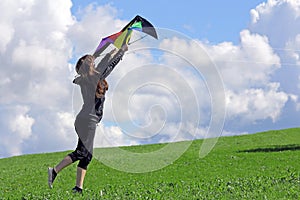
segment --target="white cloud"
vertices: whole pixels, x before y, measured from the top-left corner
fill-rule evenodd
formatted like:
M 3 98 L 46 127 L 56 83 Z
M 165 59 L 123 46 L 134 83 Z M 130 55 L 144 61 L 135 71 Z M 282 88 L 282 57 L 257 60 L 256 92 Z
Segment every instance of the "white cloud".
M 92 54 L 95 50 L 97 46 L 102 38 L 120 30 L 126 21 L 122 21 L 116 18 L 117 10 L 113 7 L 109 5 L 99 6 L 97 7 L 93 4 L 91 4 L 80 12 L 80 20 L 75 23 L 74 25 L 69 28 L 68 35 L 71 40 L 75 46 L 75 53 L 80 56 L 87 53 Z
M 221 43 L 217 45 L 212 45 L 200 42 L 200 44 L 207 52 L 219 70 L 226 90 L 227 120 L 233 120 L 237 117 L 241 119 L 245 124 L 250 124 L 254 121 L 264 120 L 268 118 L 272 119 L 274 122 L 279 118 L 283 108 L 288 100 L 289 95 L 281 90 L 279 82 L 272 82 L 272 76 L 281 65 L 279 56 L 274 51 L 270 45 L 267 37 L 252 33 L 248 30 L 244 30 L 240 32 L 241 43 L 237 46 L 227 42 Z M 188 43 L 179 39 L 175 39 L 163 42 L 164 46 L 168 46 L 171 50 L 175 48 L 180 52 L 183 57 L 188 58 L 189 61 L 205 67 L 204 71 L 214 67 L 207 59 L 206 55 L 199 55 L 199 50 Z M 173 66 L 180 65 L 183 69 L 185 64 L 173 58 L 167 61 Z M 205 98 L 200 86 L 196 92 L 200 92 L 199 99 Z M 209 105 L 209 101 L 205 101 L 204 107 Z M 189 104 L 187 101 L 182 104 Z M 201 115 L 206 115 L 204 111 Z M 206 74 L 203 74 L 206 80 Z
M 231 91 L 227 91 L 227 114 L 233 121 L 236 116 L 239 116 L 243 121 L 247 121 L 247 123 L 253 123 L 259 120 L 270 118 L 275 122 L 280 115 L 288 99 L 289 95 L 283 92 L 278 91 L 279 85 L 278 83 L 269 83 L 268 89 L 264 88 L 257 88 L 259 89 L 251 88 L 247 89 L 237 94 Z
M 294 100 L 298 99 L 299 87 L 295 87 L 297 83 L 292 84 L 291 81 L 295 81 L 298 79 L 300 71 L 300 38 L 299 34 L 300 20 L 300 0 L 270 0 L 265 3 L 258 5 L 255 9 L 251 10 L 252 20 L 249 29 L 253 32 L 268 37 L 269 43 L 272 48 L 273 48 L 275 53 L 280 57 L 281 63 L 281 70 L 278 71 L 276 75 L 278 77 L 276 81 L 280 81 L 281 89 L 282 90 L 286 91 L 291 95 L 289 96 L 298 108 L 299 103 Z
M 263 17 L 277 13 L 279 13 L 283 14 L 287 16 L 287 14 L 291 14 L 296 18 L 300 16 L 299 11 L 300 13 L 300 1 L 298 0 L 269 0 L 266 2 L 264 2 L 258 5 L 255 9 L 251 9 L 250 14 L 251 12 L 252 23 L 256 23 L 260 21 L 261 20 L 274 20 L 271 18 L 267 18 L 263 19 Z M 285 11 L 290 11 L 292 10 L 294 12 L 290 13 L 289 13 Z
M 247 132 L 240 132 L 226 131 L 224 130 L 222 134 L 222 136 L 226 136 L 224 137 L 228 136 L 243 135 L 250 134 Z
M 5 43 L 5 47 L 0 55 L 1 59 L 1 66 L 6 66 L 1 75 L 1 86 L 5 89 L 2 91 L 5 95 L 0 96 L 0 102 L 4 103 L 15 102 L 43 104 L 42 99 L 50 101 L 57 100 L 57 96 L 68 95 L 68 88 L 63 79 L 68 76 L 69 72 L 67 67 L 72 47 L 66 35 L 66 31 L 73 21 L 70 11 L 71 1 L 12 1 L 14 2 L 3 0 L 0 4 L 6 8 L 0 21 L 13 29 L 14 34 L 10 34 L 10 40 Z M 52 92 L 57 90 L 57 93 Z
M 300 111 L 300 106 L 299 97 L 297 95 L 291 94 L 289 96 L 291 100 L 295 103 L 296 110 L 299 111 Z
M 241 41 L 240 45 L 236 46 L 231 43 L 227 43 L 225 42 L 214 46 L 206 45 L 207 50 L 218 67 L 222 76 L 226 89 L 226 94 L 227 114 L 228 120 L 233 120 L 237 117 L 245 123 L 251 124 L 256 121 L 271 118 L 274 122 L 279 118 L 283 108 L 288 100 L 289 95 L 286 93 L 280 90 L 280 84 L 277 82 L 272 82 L 272 76 L 281 65 L 280 58 L 274 51 L 270 45 L 267 37 L 252 33 L 248 30 L 243 30 L 240 34 Z
M 281 55 L 282 61 L 283 63 L 294 64 L 299 64 L 299 38 L 300 16 L 300 0 L 270 0 L 265 3 L 260 4 L 256 8 L 251 10 L 252 22 L 250 26 L 250 30 L 261 35 L 265 35 L 269 38 L 270 44 L 276 51 L 277 53 Z
M 0 157 L 8 155 L 13 156 L 22 154 L 23 143 L 29 140 L 32 135 L 32 127 L 36 121 L 27 113 L 30 111 L 29 107 L 20 105 L 16 105 L 12 108 L 3 109 L 0 115 L 1 121 L 1 140 L 0 142 L 1 146 Z
M 251 34 L 249 30 L 243 30 L 240 34 L 241 42 L 239 46 L 236 46 L 231 43 L 223 43 L 216 45 L 212 46 L 208 45 L 206 47 L 209 54 L 218 67 L 221 73 L 226 87 L 232 90 L 237 91 L 243 90 L 248 87 L 258 86 L 260 87 L 264 85 L 270 81 L 270 76 L 274 71 L 280 67 L 280 59 L 273 51 L 271 45 L 270 47 L 267 37 L 256 34 Z
M 124 133 L 131 135 L 139 139 L 146 138 L 150 140 L 153 135 L 153 141 L 161 139 L 155 137 L 159 134 L 162 137 L 170 139 L 169 141 L 173 141 L 171 136 L 175 134 L 166 130 L 170 125 L 177 126 L 181 123 L 196 122 L 199 117 L 198 105 L 196 99 L 199 94 L 195 93 L 187 81 L 193 82 L 183 73 L 180 74 L 169 66 L 164 66 L 151 64 L 150 66 L 141 66 L 129 71 L 118 79 L 110 82 L 115 86 L 108 93 L 107 99 L 105 104 L 104 117 L 103 121 L 111 121 L 121 127 Z M 112 73 L 118 74 L 118 69 Z M 125 67 L 120 65 L 120 68 Z
M 5 126 L 1 127 L 1 132 L 7 136 L 5 140 L 7 145 L 4 151 L 4 156 L 32 152 L 45 151 L 48 140 L 55 131 L 59 137 L 62 129 L 55 121 L 59 119 L 59 116 L 54 117 L 58 111 L 64 113 L 70 111 L 71 84 L 68 60 L 71 58 L 72 46 L 67 36 L 67 32 L 74 21 L 70 11 L 72 4 L 70 0 L 58 1 L 53 1 L 49 0 L 43 1 L 34 0 L 28 1 L 21 0 L 11 1 L 4 0 L 0 2 L 0 7 L 4 8 L 0 14 L 0 25 L 1 29 L 0 38 L 0 49 L 1 69 L 0 82 L 2 94 L 0 98 L 1 111 L 9 110 L 11 118 L 1 117 L 2 123 L 9 124 L 10 128 Z M 48 128 L 47 123 L 53 125 Z M 17 145 L 8 146 L 11 143 Z
M 103 123 L 99 123 L 97 127 L 96 132 L 94 146 L 97 147 L 107 147 L 126 146 L 135 145 L 139 144 L 139 143 L 133 140 L 125 134 L 122 131 L 119 126 L 104 126 Z
M 56 138 L 60 138 L 58 139 L 65 141 L 62 143 L 66 143 L 73 144 L 68 141 L 75 141 L 71 139 L 73 137 L 74 139 L 74 123 L 75 119 L 74 115 L 68 112 L 60 112 L 58 113 L 57 114 L 57 127 L 60 127 L 51 135 L 56 135 Z
M 14 1 L 4 0 L 2 1 L 1 2 L 1 7 L 7 9 L 2 9 L 2 11 L 0 14 L 0 26 L 1 30 L 0 37 L 0 50 L 1 54 L 5 52 L 7 48 L 7 46 L 11 41 L 15 33 L 15 28 L 13 24 L 14 18 L 13 16 L 16 16 L 16 10 L 19 14 L 20 10 L 20 8 L 24 8 L 29 4 L 31 3 L 27 2 L 27 3 L 20 1 Z
M 295 37 L 290 39 L 286 44 L 286 48 L 287 56 L 291 59 L 291 63 L 286 63 L 289 64 L 294 64 L 299 66 L 300 68 L 300 34 L 297 34 Z
M 202 128 L 194 126 L 194 124 L 188 123 L 168 123 L 164 125 L 157 135 L 145 135 L 145 133 L 140 133 L 133 134 L 135 133 L 129 133 L 123 130 L 122 130 L 120 126 L 104 126 L 103 123 L 100 123 L 97 128 L 96 132 L 95 141 L 95 147 L 129 146 L 134 145 L 154 143 L 159 143 L 174 142 L 190 140 L 197 138 L 203 138 L 207 131 L 207 127 Z
M 7 44 L 10 42 L 14 33 L 14 32 L 13 28 L 4 23 L 2 24 L 0 24 L 0 28 L 2 31 L 0 33 L 0 51 L 1 53 L 5 52 Z
M 21 113 L 19 114 L 11 121 L 10 122 L 9 126 L 11 131 L 17 134 L 22 138 L 28 138 L 31 134 L 31 126 L 33 125 L 34 121 L 35 120 L 27 115 L 23 115 L 21 110 Z M 21 109 L 17 107 L 18 111 L 19 110 Z

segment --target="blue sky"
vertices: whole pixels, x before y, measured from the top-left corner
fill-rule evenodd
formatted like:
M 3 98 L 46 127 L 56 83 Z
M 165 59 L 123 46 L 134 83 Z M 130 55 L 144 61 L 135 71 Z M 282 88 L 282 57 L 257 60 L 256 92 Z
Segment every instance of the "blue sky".
M 34 0 L 30 1 L 16 0 L 1 0 L 0 7 L 6 8 L 0 14 L 0 61 L 1 67 L 0 82 L 1 92 L 6 95 L 0 95 L 0 157 L 32 153 L 49 152 L 73 149 L 77 139 L 74 129 L 75 109 L 80 109 L 81 104 L 80 91 L 71 83 L 75 75 L 74 64 L 78 57 L 94 50 L 101 38 L 113 33 L 138 14 L 149 20 L 162 34 L 168 28 L 168 36 L 151 43 L 147 38 L 130 46 L 122 61 L 109 77 L 110 90 L 107 95 L 103 119 L 96 132 L 101 136 L 95 143 L 99 146 L 116 146 L 185 140 L 190 139 L 190 132 L 196 132 L 196 138 L 203 138 L 207 132 L 212 113 L 211 96 L 207 87 L 208 77 L 195 73 L 200 65 L 209 71 L 217 70 L 222 80 L 225 98 L 217 99 L 218 103 L 226 105 L 226 115 L 222 135 L 235 135 L 300 126 L 300 0 L 258 0 L 238 1 L 234 0 L 176 1 L 143 1 L 50 0 Z M 123 124 L 139 125 L 135 138 L 125 134 Z M 133 51 L 148 45 L 156 45 L 157 52 Z M 191 89 L 189 95 L 181 96 L 186 89 Z M 193 120 L 201 118 L 200 124 L 195 124 Z M 169 52 L 159 51 L 161 47 Z M 179 72 L 181 79 L 175 79 Z M 152 66 L 144 70 L 143 66 Z M 196 98 L 198 102 L 191 103 Z
M 241 1 L 231 0 L 223 1 L 219 0 L 201 1 L 196 0 L 184 1 L 173 1 L 171 2 L 167 0 L 153 1 L 144 0 L 140 1 L 124 1 L 120 0 L 114 1 L 105 0 L 100 1 L 88 0 L 73 0 L 72 12 L 74 15 L 88 4 L 93 3 L 97 5 L 109 4 L 118 9 L 119 10 L 118 17 L 125 20 L 129 20 L 137 14 L 149 19 L 156 26 L 162 28 L 167 28 L 182 32 L 193 38 L 206 39 L 213 43 L 217 43 L 225 41 L 229 41 L 237 43 L 239 39 L 239 32 L 243 29 L 248 27 L 250 20 L 250 10 L 254 8 L 261 3 L 266 1 L 261 0 Z

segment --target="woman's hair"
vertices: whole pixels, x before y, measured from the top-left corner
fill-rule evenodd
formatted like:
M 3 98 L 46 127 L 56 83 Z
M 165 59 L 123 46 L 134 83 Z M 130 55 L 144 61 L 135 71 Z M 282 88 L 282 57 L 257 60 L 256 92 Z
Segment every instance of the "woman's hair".
M 105 93 L 108 89 L 108 84 L 106 80 L 104 78 L 103 80 L 99 80 L 97 84 L 96 95 L 97 98 L 99 98 L 104 95 L 105 95 Z
M 79 73 L 79 70 L 85 59 L 89 56 L 91 56 L 87 54 L 83 56 L 77 61 L 75 68 L 77 73 Z

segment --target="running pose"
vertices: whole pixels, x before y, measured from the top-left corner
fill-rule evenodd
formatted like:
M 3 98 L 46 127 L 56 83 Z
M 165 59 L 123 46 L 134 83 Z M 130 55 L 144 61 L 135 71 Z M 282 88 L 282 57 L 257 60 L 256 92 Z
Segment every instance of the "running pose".
M 73 83 L 80 86 L 83 103 L 82 108 L 75 118 L 75 129 L 78 136 L 78 143 L 75 151 L 69 154 L 58 164 L 54 168 L 48 167 L 48 184 L 51 189 L 53 187 L 53 183 L 57 175 L 62 169 L 79 160 L 77 168 L 76 186 L 71 190 L 75 193 L 82 193 L 83 185 L 84 180 L 87 168 L 92 159 L 93 151 L 93 146 L 97 122 L 98 124 L 102 118 L 103 112 L 103 106 L 105 99 L 105 94 L 108 89 L 108 85 L 105 79 L 112 71 L 122 58 L 124 54 L 128 49 L 128 45 L 124 45 L 120 50 L 113 50 L 105 56 L 95 68 L 95 62 L 94 64 L 95 57 L 91 55 L 85 55 L 79 59 L 76 65 L 76 71 L 80 76 L 74 79 Z

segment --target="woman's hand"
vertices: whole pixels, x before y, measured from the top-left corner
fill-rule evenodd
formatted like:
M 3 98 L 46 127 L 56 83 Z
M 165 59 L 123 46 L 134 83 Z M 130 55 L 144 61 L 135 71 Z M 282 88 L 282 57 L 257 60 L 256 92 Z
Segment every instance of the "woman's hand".
M 112 49 L 109 53 L 110 54 L 112 55 L 116 53 L 117 52 L 117 48 Z
M 124 52 L 128 50 L 128 46 L 129 45 L 125 44 L 121 47 L 121 50 L 125 51 Z

